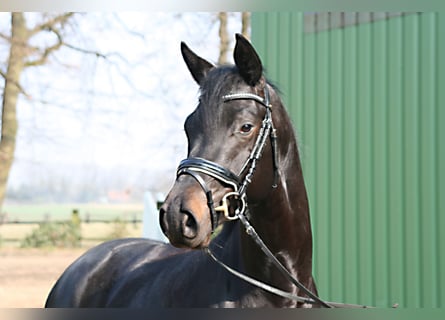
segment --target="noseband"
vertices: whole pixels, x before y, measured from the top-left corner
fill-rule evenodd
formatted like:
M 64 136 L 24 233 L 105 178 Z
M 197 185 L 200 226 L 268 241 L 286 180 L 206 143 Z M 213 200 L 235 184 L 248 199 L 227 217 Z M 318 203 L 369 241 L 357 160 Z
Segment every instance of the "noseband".
M 264 89 L 264 98 L 258 95 L 251 93 L 233 93 L 222 96 L 223 103 L 235 100 L 252 100 L 257 102 L 266 108 L 266 113 L 263 119 L 259 133 L 254 146 L 249 156 L 238 175 L 216 163 L 199 157 L 193 157 L 182 160 L 177 170 L 177 177 L 186 174 L 192 176 L 199 184 L 206 194 L 207 202 L 211 218 L 212 232 L 216 229 L 219 218 L 219 212 L 223 213 L 226 219 L 231 220 L 235 220 L 245 213 L 247 200 L 246 197 L 247 188 L 250 183 L 255 170 L 257 162 L 260 158 L 269 136 L 272 148 L 274 177 L 273 187 L 276 187 L 278 178 L 276 146 L 276 131 L 273 125 L 271 111 L 272 113 L 272 106 L 270 102 L 269 92 L 267 84 Z M 231 187 L 233 191 L 228 193 L 223 196 L 221 205 L 215 208 L 213 200 L 212 192 L 200 174 L 205 174 L 219 181 L 223 184 Z M 231 210 L 229 206 L 234 202 L 238 203 L 236 207 Z M 245 172 L 247 173 L 242 177 Z

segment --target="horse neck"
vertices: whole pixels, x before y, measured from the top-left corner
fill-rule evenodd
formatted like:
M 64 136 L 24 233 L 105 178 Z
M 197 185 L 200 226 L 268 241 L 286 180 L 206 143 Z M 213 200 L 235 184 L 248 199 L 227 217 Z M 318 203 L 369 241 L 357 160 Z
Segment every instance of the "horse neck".
M 279 182 L 276 189 L 271 189 L 268 197 L 257 203 L 249 203 L 249 215 L 251 223 L 264 242 L 275 255 L 303 284 L 310 285 L 312 280 L 312 237 L 309 214 L 309 209 L 307 197 L 297 145 L 292 126 L 286 112 L 283 107 L 278 117 L 282 118 L 280 122 L 276 122 L 278 137 L 278 151 Z M 277 274 L 273 266 L 265 267 L 270 264 L 265 256 L 254 242 L 243 232 L 241 236 L 241 244 L 246 270 L 257 277 L 275 284 L 289 290 L 289 284 L 281 274 Z M 265 151 L 263 157 L 267 156 Z

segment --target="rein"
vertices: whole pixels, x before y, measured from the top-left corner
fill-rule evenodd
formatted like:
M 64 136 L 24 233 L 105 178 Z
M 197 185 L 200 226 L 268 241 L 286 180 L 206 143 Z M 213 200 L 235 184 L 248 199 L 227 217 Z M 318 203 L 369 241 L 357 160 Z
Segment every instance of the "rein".
M 261 158 L 262 153 L 268 138 L 270 139 L 273 159 L 274 179 L 272 187 L 276 189 L 278 181 L 278 166 L 276 144 L 277 136 L 272 120 L 270 98 L 267 84 L 264 89 L 264 97 L 251 93 L 233 93 L 222 96 L 223 102 L 227 102 L 235 100 L 253 100 L 266 107 L 266 112 L 254 146 L 249 156 L 238 175 L 216 163 L 202 158 L 193 157 L 182 160 L 177 170 L 177 177 L 186 174 L 194 178 L 205 192 L 210 213 L 212 226 L 212 232 L 216 229 L 219 217 L 218 213 L 222 212 L 227 220 L 233 220 L 240 219 L 246 230 L 247 234 L 251 237 L 283 275 L 310 298 L 305 298 L 276 288 L 248 276 L 233 269 L 220 260 L 208 248 L 204 249 L 210 257 L 229 272 L 247 282 L 276 295 L 302 303 L 315 304 L 328 308 L 339 307 L 367 308 L 367 306 L 338 303 L 325 302 L 313 293 L 294 277 L 273 254 L 259 236 L 248 220 L 246 213 L 247 209 L 247 188 L 251 181 L 256 168 L 257 161 Z M 223 196 L 221 205 L 215 208 L 213 200 L 212 192 L 200 174 L 205 174 L 231 187 L 233 191 Z M 233 199 L 237 201 L 237 205 L 232 214 L 229 208 Z M 240 176 L 247 171 L 244 178 Z
M 300 303 L 314 305 L 321 304 L 320 302 L 311 298 L 308 298 L 284 291 L 248 276 L 232 268 L 220 260 L 211 252 L 209 248 L 204 248 L 205 251 L 212 259 L 229 272 L 235 276 L 253 285 L 271 293 L 282 297 L 287 299 L 296 301 Z M 368 308 L 375 308 L 369 306 L 363 305 L 332 302 L 323 301 L 327 308 L 361 308 L 359 309 Z M 393 308 L 397 307 L 396 303 Z M 322 301 L 321 299 L 318 300 Z

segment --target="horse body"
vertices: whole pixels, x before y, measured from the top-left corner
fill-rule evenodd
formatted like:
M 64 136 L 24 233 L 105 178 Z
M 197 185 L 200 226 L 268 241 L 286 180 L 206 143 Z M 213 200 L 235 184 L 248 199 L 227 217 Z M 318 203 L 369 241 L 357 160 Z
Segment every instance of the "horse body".
M 250 285 L 230 274 L 219 266 L 202 250 L 179 249 L 167 244 L 145 239 L 119 239 L 102 244 L 89 250 L 71 265 L 58 280 L 47 299 L 46 307 L 249 307 L 289 307 L 294 305 L 291 301 L 277 297 Z M 212 242 L 210 247 L 221 260 L 235 268 L 259 279 L 268 279 L 265 282 L 278 284 L 273 280 L 282 276 L 274 273 L 274 267 L 267 263 L 262 255 L 247 237 L 241 242 L 236 240 L 246 237 L 238 221 L 225 224 L 220 234 Z M 286 264 L 295 268 L 295 258 L 285 253 L 286 249 L 281 247 L 279 251 Z M 256 261 L 249 254 L 243 259 L 241 250 L 251 250 L 251 255 L 257 255 L 256 264 L 245 265 L 244 261 Z M 314 290 L 312 279 L 309 275 L 305 286 Z M 282 278 L 282 289 L 289 289 Z
M 208 248 L 224 263 L 252 277 L 285 291 L 297 294 L 299 290 L 282 275 L 246 233 L 239 220 L 229 221 L 222 215 L 218 215 L 216 223 L 224 224 L 222 230 L 215 239 L 210 241 L 211 230 L 215 227 L 209 216 L 209 189 L 213 192 L 210 200 L 219 202 L 231 188 L 212 176 L 179 175 L 160 211 L 161 227 L 173 245 L 140 239 L 123 239 L 105 243 L 88 251 L 68 268 L 55 285 L 47 300 L 46 307 L 299 307 L 295 301 L 274 295 L 243 281 L 228 272 L 209 257 L 202 248 Z M 277 93 L 262 75 L 262 65 L 253 48 L 244 38 L 238 36 L 235 51 L 235 66 L 215 67 L 195 54 L 183 44 L 182 52 L 190 72 L 201 88 L 200 104 L 186 121 L 185 128 L 189 143 L 188 156 L 197 159 L 207 159 L 225 166 L 229 171 L 246 175 L 243 164 L 255 146 L 255 138 L 259 132 L 265 109 L 254 101 L 237 101 L 221 102 L 221 95 L 233 92 L 251 92 L 258 95 L 268 87 L 279 144 L 275 152 L 269 143 L 265 145 L 262 155 L 247 191 L 247 217 L 267 246 L 292 275 L 311 291 L 317 294 L 312 274 L 312 239 L 307 196 L 293 127 Z M 272 156 L 276 151 L 276 159 Z
M 216 267 L 214 263 L 204 251 L 196 250 L 178 249 L 170 245 L 146 239 L 120 239 L 104 243 L 91 249 L 77 260 L 67 269 L 51 291 L 46 303 L 46 307 L 233 307 L 253 307 L 276 306 L 268 300 L 267 294 L 228 273 L 224 269 Z M 243 270 L 239 244 L 229 239 L 235 239 L 234 233 L 239 233 L 239 222 L 234 222 L 227 225 L 211 246 L 225 262 L 238 269 Z M 229 241 L 222 252 L 215 243 L 225 240 L 227 236 Z

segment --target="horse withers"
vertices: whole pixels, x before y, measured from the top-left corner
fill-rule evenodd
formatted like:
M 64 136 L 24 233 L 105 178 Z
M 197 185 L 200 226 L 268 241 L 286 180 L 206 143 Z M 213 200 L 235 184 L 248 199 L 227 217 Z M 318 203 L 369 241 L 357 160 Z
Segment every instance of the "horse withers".
M 234 54 L 235 65 L 215 66 L 197 55 L 182 42 L 181 51 L 190 73 L 199 86 L 200 94 L 198 106 L 187 118 L 184 126 L 188 141 L 188 157 L 179 164 L 176 180 L 160 210 L 159 222 L 171 245 L 145 239 L 122 239 L 106 242 L 89 250 L 66 269 L 49 294 L 45 307 L 298 307 L 304 305 L 301 301 L 278 295 L 237 276 L 237 272 L 290 295 L 311 296 L 287 278 L 294 278 L 312 293 L 317 294 L 312 272 L 312 237 L 307 196 L 293 127 L 277 91 L 265 78 L 261 61 L 253 46 L 242 35 L 236 35 Z M 255 233 L 272 255 L 288 274 L 283 273 L 252 237 Z

